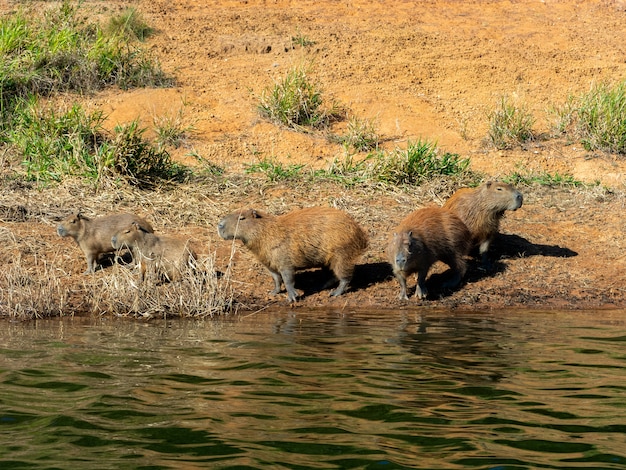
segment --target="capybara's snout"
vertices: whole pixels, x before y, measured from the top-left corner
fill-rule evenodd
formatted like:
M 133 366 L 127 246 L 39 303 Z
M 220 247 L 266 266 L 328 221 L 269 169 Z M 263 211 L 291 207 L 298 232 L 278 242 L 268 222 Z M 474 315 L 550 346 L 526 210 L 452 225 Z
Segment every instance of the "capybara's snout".
M 517 191 L 514 197 L 514 203 L 515 201 L 514 207 L 510 210 L 516 210 L 522 206 L 523 202 L 523 196 L 521 192 Z
M 63 225 L 58 225 L 57 228 L 57 232 L 59 236 L 64 237 L 69 233 L 67 231 Z
M 226 238 L 224 230 L 225 230 L 226 223 L 225 219 L 221 219 L 223 220 L 220 220 L 217 226 L 218 233 L 221 238 Z
M 407 265 L 408 258 L 407 253 L 403 252 L 400 252 L 396 254 L 395 259 L 395 263 L 397 267 L 401 270 L 405 270 L 405 269 Z

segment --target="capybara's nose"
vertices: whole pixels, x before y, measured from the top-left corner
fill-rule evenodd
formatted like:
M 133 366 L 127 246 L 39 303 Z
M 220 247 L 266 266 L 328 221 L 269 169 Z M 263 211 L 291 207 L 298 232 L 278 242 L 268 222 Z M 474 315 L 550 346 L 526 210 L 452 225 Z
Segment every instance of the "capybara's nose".
M 116 236 L 113 236 L 111 240 L 112 246 L 115 247 L 117 246 L 117 240 Z

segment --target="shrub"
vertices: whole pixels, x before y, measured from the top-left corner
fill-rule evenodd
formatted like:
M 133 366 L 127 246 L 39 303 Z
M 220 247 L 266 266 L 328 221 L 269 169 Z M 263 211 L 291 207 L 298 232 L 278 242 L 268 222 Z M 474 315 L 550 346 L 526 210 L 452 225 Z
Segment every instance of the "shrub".
M 157 149 L 143 138 L 144 129 L 138 127 L 138 121 L 136 120 L 128 124 L 115 127 L 115 136 L 112 141 L 101 147 L 99 155 L 99 175 L 110 171 L 115 175 L 122 176 L 132 184 L 139 186 L 151 186 L 162 180 L 182 180 L 188 174 L 186 169 L 172 161 L 168 152 L 162 149 Z
M 523 107 L 519 107 L 509 103 L 506 97 L 502 97 L 499 107 L 488 115 L 490 121 L 488 135 L 489 139 L 494 146 L 499 149 L 508 149 L 526 142 L 534 138 L 532 127 L 535 121 L 533 116 Z

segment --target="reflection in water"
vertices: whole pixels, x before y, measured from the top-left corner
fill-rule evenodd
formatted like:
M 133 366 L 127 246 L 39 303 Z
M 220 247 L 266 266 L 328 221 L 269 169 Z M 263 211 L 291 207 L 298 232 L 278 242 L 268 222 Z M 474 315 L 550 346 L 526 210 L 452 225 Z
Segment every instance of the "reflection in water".
M 623 468 L 626 464 L 626 352 L 626 318 L 616 312 L 563 313 L 511 312 L 480 314 L 445 312 L 331 312 L 295 310 L 228 320 L 141 323 L 109 320 L 51 320 L 22 324 L 4 323 L 0 339 L 0 468 L 257 468 L 324 469 L 473 468 Z

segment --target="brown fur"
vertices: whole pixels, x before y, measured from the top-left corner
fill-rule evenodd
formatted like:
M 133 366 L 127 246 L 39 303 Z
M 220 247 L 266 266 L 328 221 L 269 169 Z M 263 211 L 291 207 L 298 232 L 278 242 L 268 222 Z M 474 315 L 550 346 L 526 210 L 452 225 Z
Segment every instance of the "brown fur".
M 97 264 L 98 258 L 101 254 L 115 251 L 111 244 L 111 238 L 116 232 L 129 225 L 133 222 L 137 222 L 145 231 L 154 232 L 150 223 L 144 219 L 135 215 L 126 213 L 117 214 L 90 219 L 79 213 L 68 216 L 62 220 L 57 227 L 57 233 L 63 237 L 70 236 L 75 240 L 85 255 L 87 263 L 87 269 L 84 273 L 90 273 L 95 271 Z
M 471 235 L 468 229 L 460 219 L 448 210 L 436 207 L 429 207 L 412 212 L 399 224 L 391 238 L 387 250 L 387 256 L 401 288 L 399 298 L 408 301 L 406 278 L 415 272 L 417 281 L 415 296 L 423 299 L 427 297 L 428 293 L 425 285 L 426 277 L 431 266 L 437 261 L 441 261 L 447 264 L 454 272 L 454 278 L 443 286 L 453 288 L 459 285 L 466 271 L 466 263 L 464 258 L 471 248 Z
M 115 234 L 110 241 L 111 246 L 115 249 L 127 247 L 132 250 L 135 258 L 139 262 L 141 274 L 139 278 L 143 281 L 148 267 L 153 271 L 163 275 L 170 281 L 181 279 L 183 270 L 189 265 L 193 265 L 197 257 L 195 252 L 191 247 L 188 240 L 167 236 L 160 236 L 147 232 L 138 223 L 134 222 Z
M 350 215 L 342 211 L 331 208 L 314 207 L 294 211 L 280 216 L 274 216 L 252 209 L 236 212 L 225 217 L 218 223 L 218 234 L 225 239 L 240 239 L 244 244 L 270 272 L 274 280 L 275 287 L 272 293 L 277 295 L 281 290 L 281 280 L 285 284 L 289 301 L 294 302 L 297 298 L 294 282 L 295 270 L 318 267 L 329 267 L 339 281 L 339 285 L 331 294 L 335 296 L 341 295 L 347 287 L 353 275 L 356 260 L 366 250 L 368 243 L 367 235 Z M 326 285 L 331 286 L 332 281 Z
M 491 242 L 498 233 L 500 222 L 506 210 L 516 210 L 523 205 L 523 194 L 510 184 L 490 181 L 474 189 L 470 188 L 462 188 L 455 192 L 445 203 L 442 207 L 453 212 L 464 222 L 471 232 L 474 246 L 478 246 L 483 264 L 488 265 L 487 251 Z

